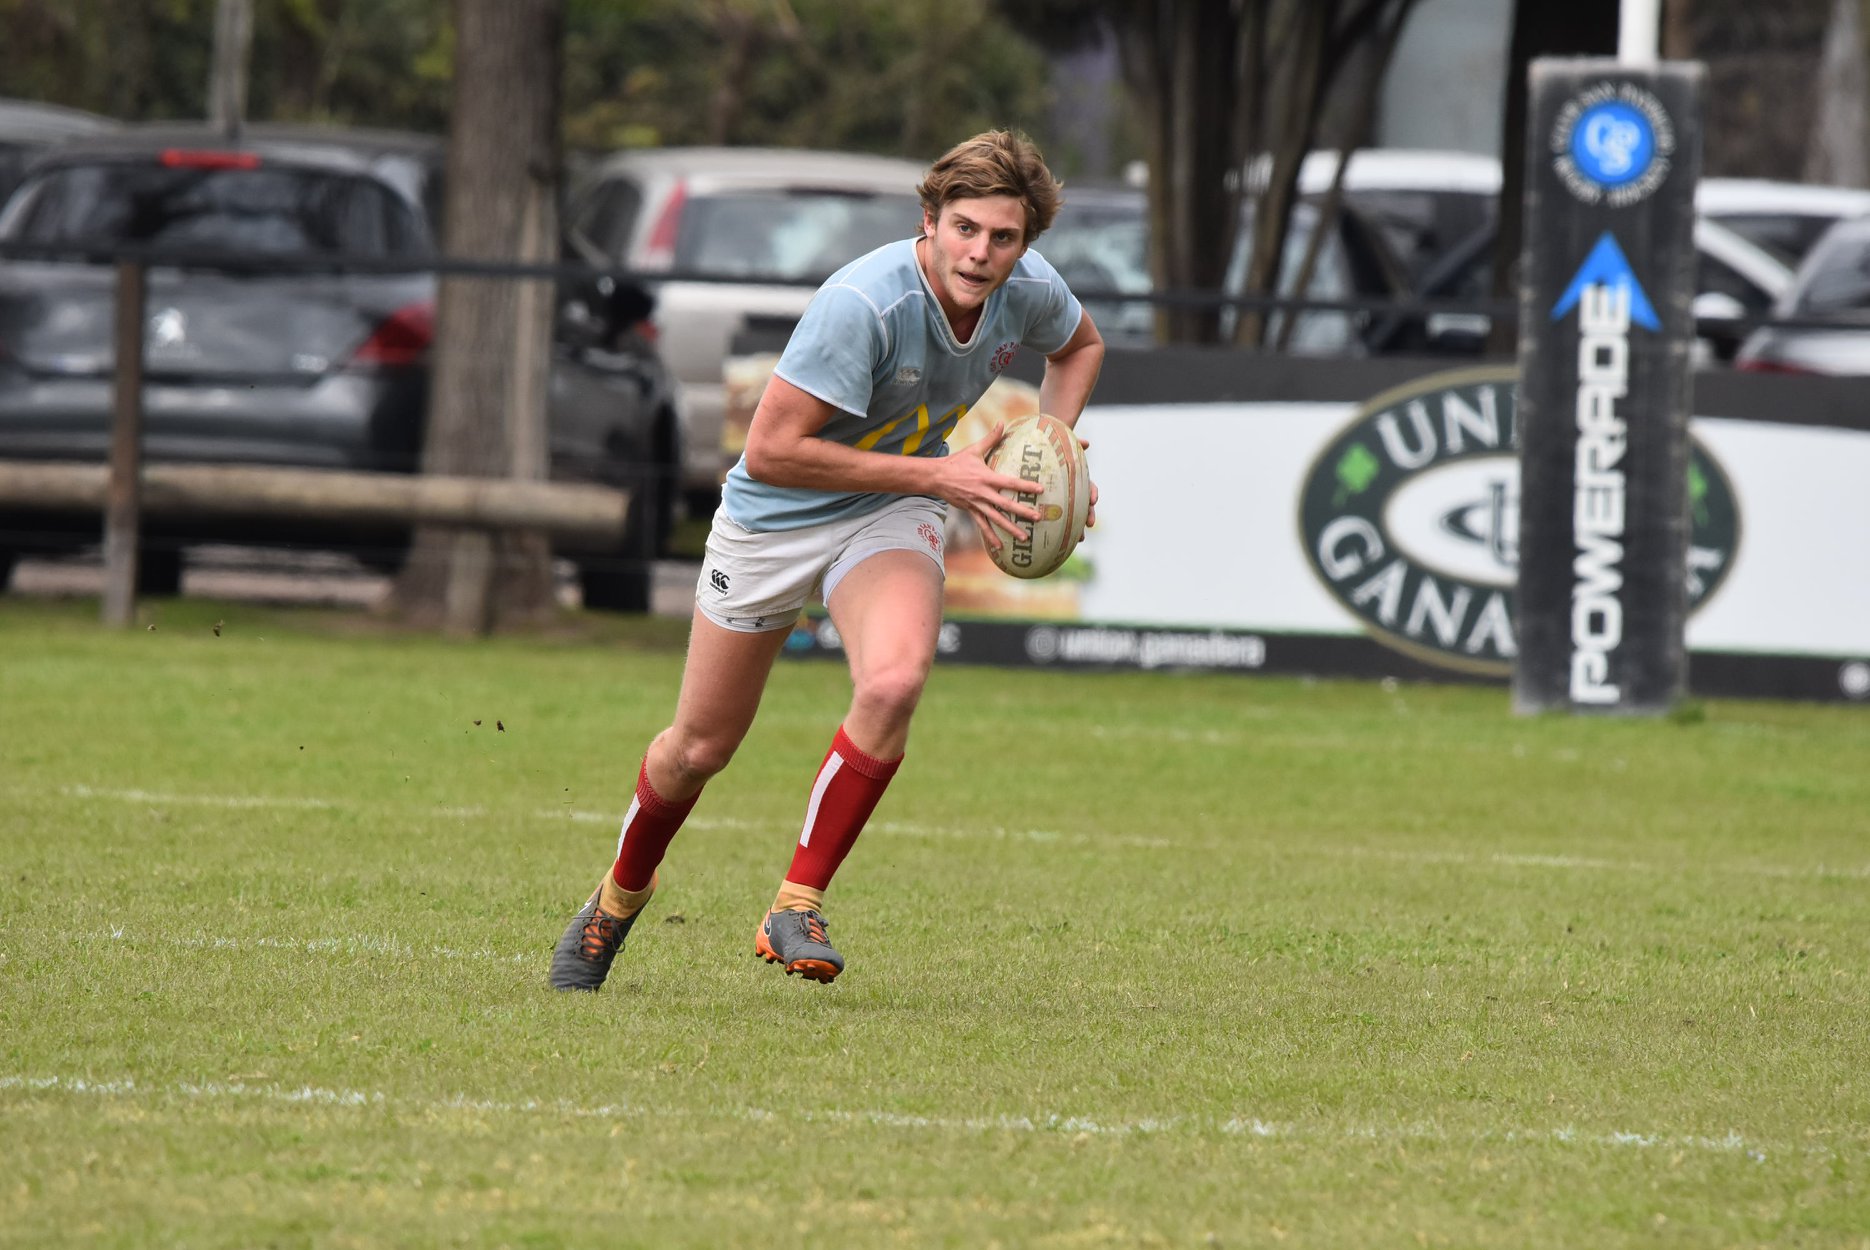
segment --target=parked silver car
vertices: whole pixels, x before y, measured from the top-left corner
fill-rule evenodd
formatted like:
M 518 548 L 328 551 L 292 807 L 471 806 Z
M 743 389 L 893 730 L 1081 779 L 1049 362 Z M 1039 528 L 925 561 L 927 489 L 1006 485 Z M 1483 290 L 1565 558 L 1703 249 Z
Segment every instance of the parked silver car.
M 1695 194 L 1698 214 L 1716 221 L 1766 250 L 1790 267 L 1796 267 L 1826 230 L 1837 221 L 1870 213 L 1870 189 L 1752 179 L 1715 177 L 1702 179 Z
M 570 254 L 587 262 L 665 278 L 654 282 L 659 347 L 679 382 L 685 431 L 683 483 L 693 513 L 706 514 L 739 449 L 723 446 L 724 364 L 733 339 L 750 318 L 798 319 L 819 282 L 850 260 L 874 247 L 918 233 L 920 211 L 915 189 L 925 170 L 914 162 L 851 153 L 747 148 L 667 148 L 620 152 L 592 164 L 568 196 L 565 222 Z
M 1774 317 L 1789 323 L 1763 325 L 1745 339 L 1734 362 L 1738 369 L 1754 372 L 1855 376 L 1870 375 L 1870 216 L 1841 221 L 1825 233 L 1803 261 L 1791 288 L 1774 308 Z

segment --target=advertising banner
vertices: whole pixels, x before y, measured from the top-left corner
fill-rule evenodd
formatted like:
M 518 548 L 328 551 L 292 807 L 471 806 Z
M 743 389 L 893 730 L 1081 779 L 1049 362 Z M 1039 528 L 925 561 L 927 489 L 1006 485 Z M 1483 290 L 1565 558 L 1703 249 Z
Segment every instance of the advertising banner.
M 1509 683 L 1518 652 L 1520 469 L 1516 373 L 1511 365 L 1390 376 L 1369 399 L 1183 399 L 1151 355 L 1106 363 L 1114 402 L 1093 402 L 1079 424 L 1101 494 L 1098 523 L 1062 571 L 1034 582 L 1010 578 L 987 561 L 970 523 L 951 516 L 949 576 L 939 655 L 943 661 L 1072 669 L 1128 668 Z M 1690 692 L 1870 703 L 1870 490 L 1870 424 L 1798 423 L 1778 387 L 1760 417 L 1700 416 L 1689 422 L 1683 481 L 1688 548 L 1681 564 Z M 962 446 L 983 434 L 994 418 L 1038 409 L 1032 385 L 1002 376 L 951 441 Z M 798 625 L 787 652 L 797 658 L 841 658 L 838 632 L 819 609 Z M 773 360 L 749 356 L 735 367 L 742 422 Z M 1344 390 L 1347 365 L 1314 361 L 1305 385 Z

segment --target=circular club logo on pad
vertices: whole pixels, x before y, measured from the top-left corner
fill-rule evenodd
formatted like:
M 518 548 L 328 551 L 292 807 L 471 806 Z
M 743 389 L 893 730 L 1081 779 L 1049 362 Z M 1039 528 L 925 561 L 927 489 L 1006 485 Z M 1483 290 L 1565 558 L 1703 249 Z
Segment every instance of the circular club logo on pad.
M 1675 145 L 1673 126 L 1659 99 L 1635 83 L 1599 83 L 1567 101 L 1560 109 L 1549 146 L 1555 171 L 1572 195 L 1586 203 L 1619 207 L 1640 201 L 1654 192 L 1668 174 Z

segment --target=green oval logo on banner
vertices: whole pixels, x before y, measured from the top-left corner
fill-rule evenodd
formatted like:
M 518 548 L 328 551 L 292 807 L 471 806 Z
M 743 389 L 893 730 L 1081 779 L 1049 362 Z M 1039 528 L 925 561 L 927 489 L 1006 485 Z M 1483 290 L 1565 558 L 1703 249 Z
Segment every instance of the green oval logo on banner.
M 1426 662 L 1461 671 L 1509 676 L 1517 650 L 1514 627 L 1519 476 L 1514 367 L 1502 366 L 1433 374 L 1373 399 L 1337 434 L 1312 464 L 1302 488 L 1299 523 L 1308 561 L 1329 592 L 1380 640 Z M 1687 563 L 1688 603 L 1691 613 L 1717 589 L 1731 568 L 1739 537 L 1737 506 L 1730 482 L 1713 457 L 1691 438 L 1689 448 L 1690 539 Z

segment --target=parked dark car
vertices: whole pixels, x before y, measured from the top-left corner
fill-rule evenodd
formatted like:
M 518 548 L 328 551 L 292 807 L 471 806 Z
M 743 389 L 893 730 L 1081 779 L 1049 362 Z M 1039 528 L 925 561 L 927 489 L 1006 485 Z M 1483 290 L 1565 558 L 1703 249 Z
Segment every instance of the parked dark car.
M 1774 308 L 1774 316 L 1792 324 L 1767 324 L 1753 331 L 1739 348 L 1735 367 L 1752 372 L 1853 376 L 1870 375 L 1870 216 L 1841 221 L 1829 229 L 1806 255 L 1789 290 Z
M 1485 351 L 1492 321 L 1483 309 L 1490 299 L 1496 226 L 1492 220 L 1439 258 L 1423 278 L 1419 293 L 1424 300 L 1454 306 L 1448 310 L 1424 314 L 1397 312 L 1379 318 L 1369 336 L 1374 351 L 1469 356 Z M 1710 217 L 1700 216 L 1695 221 L 1693 241 L 1696 252 L 1694 308 L 1699 336 L 1695 348 L 1697 363 L 1731 360 L 1741 337 L 1736 328 L 1764 315 L 1790 285 L 1793 272 L 1770 253 Z M 1475 306 L 1476 311 L 1461 310 L 1463 304 Z
M 436 280 L 423 266 L 435 258 L 443 147 L 427 136 L 253 126 L 235 141 L 204 128 L 165 126 L 69 142 L 37 159 L 0 214 L 0 244 L 64 248 L 136 245 L 195 253 L 232 252 L 249 259 L 237 269 L 155 267 L 149 273 L 145 340 L 144 455 L 151 460 L 399 472 L 416 472 L 423 438 Z M 653 306 L 646 292 L 604 280 L 577 283 L 564 294 L 552 367 L 548 416 L 551 474 L 556 479 L 627 487 L 635 496 L 625 535 L 602 549 L 569 549 L 589 607 L 646 608 L 652 564 L 669 533 L 681 434 L 673 384 L 652 343 L 639 332 Z M 115 266 L 95 256 L 8 260 L 0 269 L 0 457 L 97 462 L 107 456 L 114 370 Z M 143 560 L 147 592 L 172 592 L 179 586 L 184 548 L 207 541 L 346 547 L 384 565 L 399 562 L 409 534 L 250 516 L 226 522 L 148 519 Z M 0 514 L 0 573 L 21 553 L 68 550 L 99 538 L 96 515 L 27 515 L 14 508 Z M 321 258 L 374 265 L 316 273 L 267 267 Z

